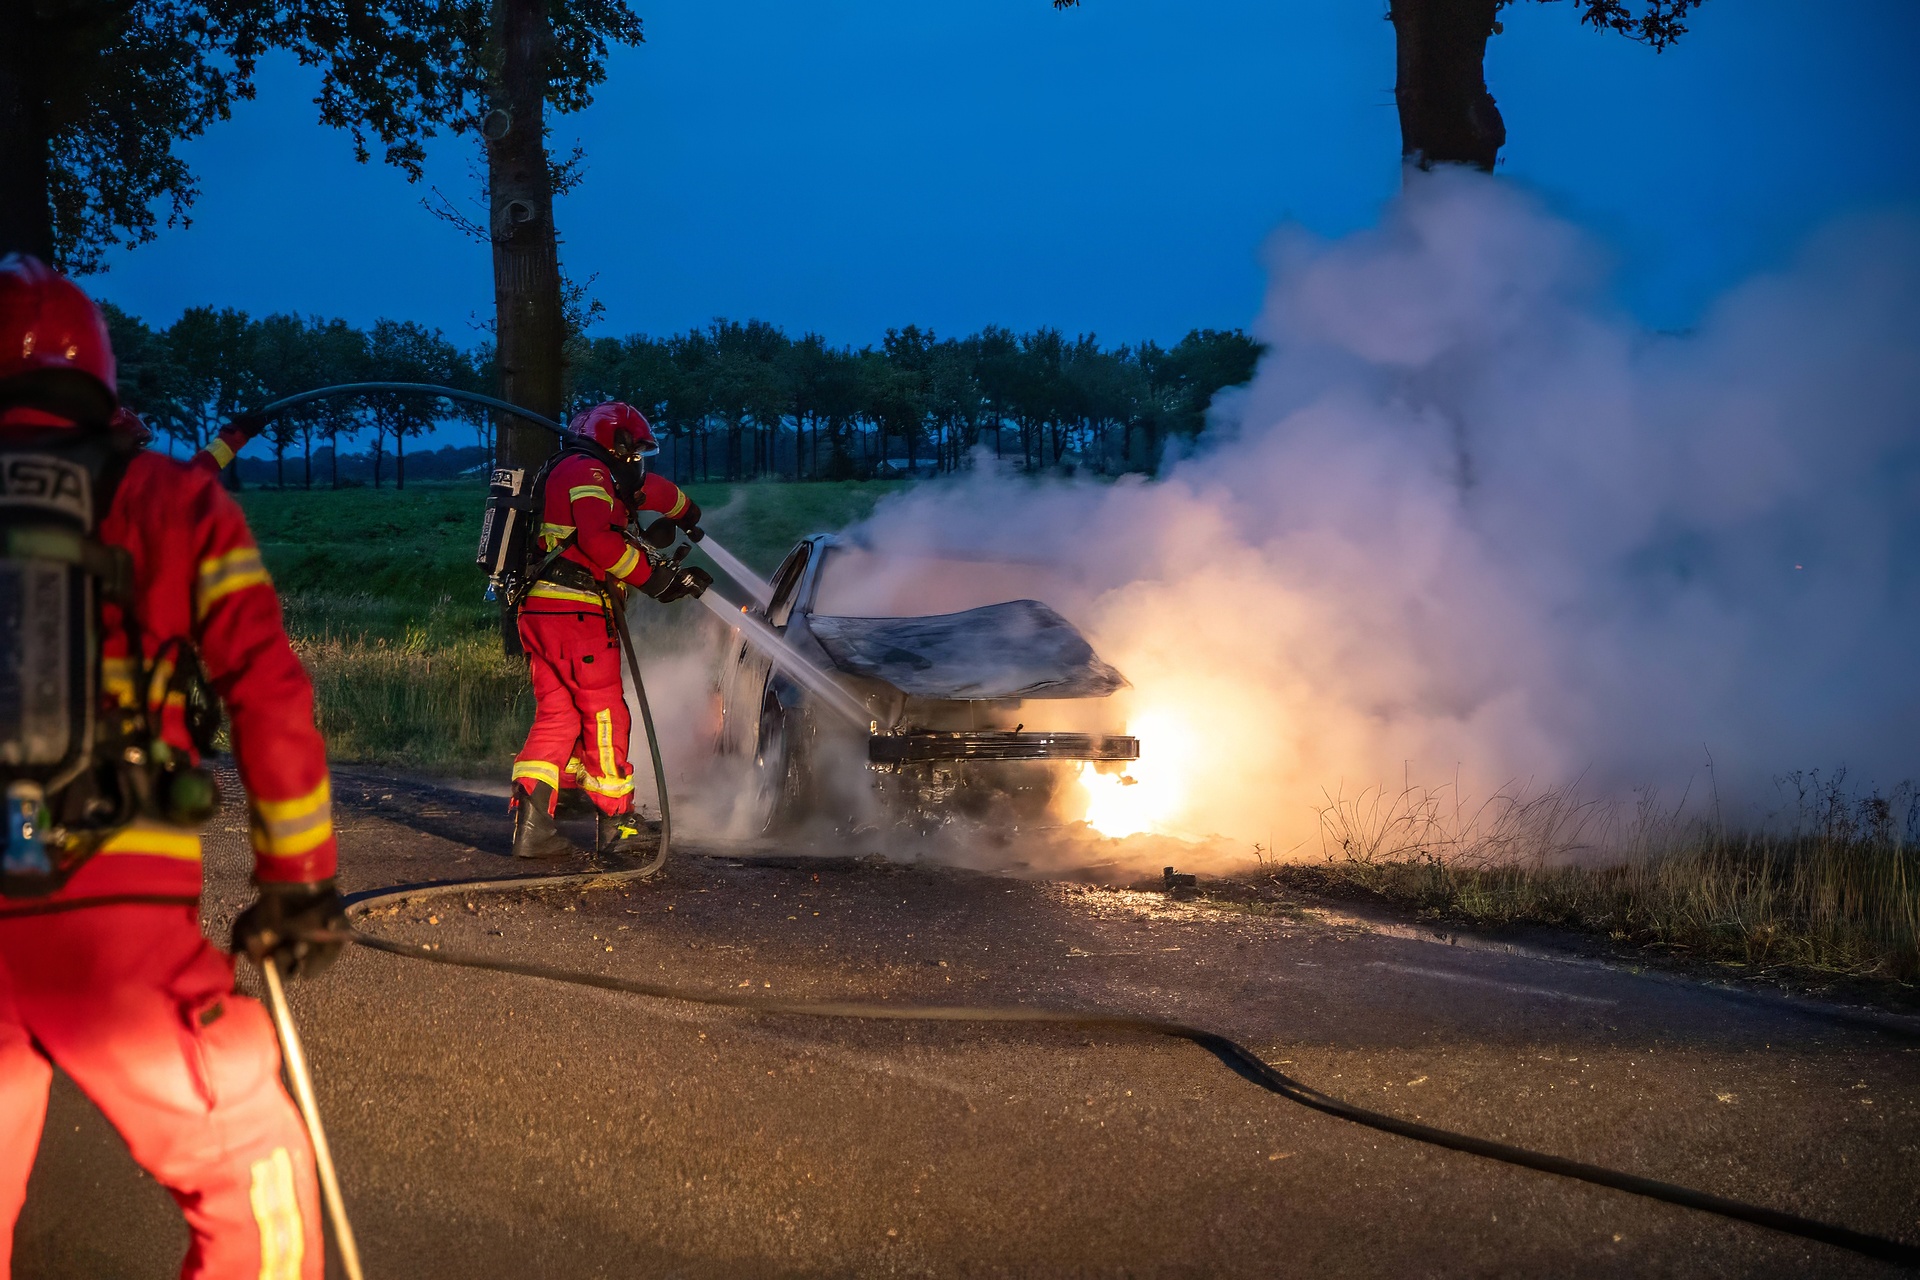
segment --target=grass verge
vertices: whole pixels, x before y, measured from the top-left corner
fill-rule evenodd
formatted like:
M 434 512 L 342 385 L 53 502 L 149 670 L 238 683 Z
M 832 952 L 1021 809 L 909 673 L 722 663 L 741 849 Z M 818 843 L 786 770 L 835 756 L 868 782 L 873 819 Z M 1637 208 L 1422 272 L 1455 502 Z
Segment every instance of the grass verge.
M 1697 823 L 1671 829 L 1623 857 L 1586 865 L 1565 860 L 1563 849 L 1522 859 L 1504 846 L 1494 854 L 1468 848 L 1336 848 L 1320 863 L 1264 865 L 1261 877 L 1282 888 L 1382 901 L 1424 917 L 1477 928 L 1535 925 L 1574 930 L 1618 944 L 1661 951 L 1681 958 L 1821 983 L 1843 978 L 1914 986 L 1920 977 L 1920 798 L 1909 783 L 1888 794 L 1849 795 L 1843 774 L 1825 781 L 1803 775 L 1786 780 L 1799 785 L 1797 810 L 1778 834 L 1728 834 Z

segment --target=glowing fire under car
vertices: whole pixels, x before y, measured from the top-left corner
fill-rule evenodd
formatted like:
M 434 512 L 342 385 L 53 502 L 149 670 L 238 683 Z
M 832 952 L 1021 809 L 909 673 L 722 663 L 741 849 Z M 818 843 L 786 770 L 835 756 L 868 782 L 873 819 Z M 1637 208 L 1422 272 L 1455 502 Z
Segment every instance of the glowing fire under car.
M 1017 827 L 1043 820 L 1065 787 L 1085 777 L 1124 786 L 1123 773 L 1140 755 L 1139 739 L 1124 732 L 1124 676 L 1099 658 L 1076 628 L 1040 599 L 1053 571 L 1044 565 L 952 556 L 885 553 L 823 533 L 802 540 L 775 571 L 769 602 L 752 610 L 794 652 L 866 708 L 868 723 L 857 728 L 742 634 L 734 639 L 722 664 L 720 751 L 753 761 L 753 808 L 747 819 L 756 832 L 769 833 L 811 822 L 834 826 L 905 823 L 925 828 L 961 819 Z

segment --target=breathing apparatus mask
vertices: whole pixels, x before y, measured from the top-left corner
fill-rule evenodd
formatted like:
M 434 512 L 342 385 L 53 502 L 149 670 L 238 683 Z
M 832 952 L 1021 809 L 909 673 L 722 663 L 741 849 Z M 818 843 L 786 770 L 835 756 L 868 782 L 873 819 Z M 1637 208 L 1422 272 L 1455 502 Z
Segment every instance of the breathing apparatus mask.
M 0 853 L 0 895 L 41 897 L 58 889 L 111 834 L 141 816 L 189 827 L 205 821 L 219 805 L 213 776 L 165 742 L 160 721 L 169 702 L 183 707 L 195 749 L 208 751 L 219 726 L 219 711 L 190 642 L 174 640 L 147 662 L 134 609 L 131 555 L 98 540 L 98 527 L 138 443 L 97 423 L 78 426 L 0 428 L 0 781 L 5 791 L 4 853 Z M 102 642 L 111 627 L 124 634 L 126 656 L 107 667 Z

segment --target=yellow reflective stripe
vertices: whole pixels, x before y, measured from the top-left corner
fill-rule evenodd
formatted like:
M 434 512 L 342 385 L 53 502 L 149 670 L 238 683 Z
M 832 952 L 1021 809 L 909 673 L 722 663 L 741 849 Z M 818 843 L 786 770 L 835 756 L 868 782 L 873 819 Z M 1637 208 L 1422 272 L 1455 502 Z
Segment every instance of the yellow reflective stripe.
M 138 693 L 135 684 L 137 666 L 130 657 L 104 657 L 102 661 L 102 680 L 103 692 L 113 706 L 127 708 L 137 705 Z
M 608 571 L 611 577 L 622 578 L 628 576 L 639 563 L 642 555 L 637 548 L 629 545 L 623 553 Z
M 603 709 L 596 713 L 596 719 L 601 776 L 618 776 L 619 768 L 614 748 L 611 709 Z
M 575 534 L 577 530 L 577 526 L 548 523 L 542 523 L 540 535 L 541 544 L 544 549 L 551 550 L 567 538 Z
M 270 585 L 270 580 L 257 547 L 243 547 L 223 555 L 202 561 L 198 569 L 196 617 L 203 619 L 214 603 L 228 595 L 258 585 Z
M 257 854 L 270 857 L 297 857 L 310 853 L 334 836 L 334 828 L 330 816 L 324 816 L 307 830 L 283 836 L 269 836 L 255 825 L 251 831 L 253 849 Z
M 525 779 L 537 782 L 545 782 L 557 791 L 559 789 L 560 773 L 558 766 L 550 762 L 538 761 L 516 761 L 512 769 L 511 779 L 515 782 Z
M 201 451 L 207 455 L 214 461 L 216 469 L 223 468 L 232 462 L 235 456 L 235 451 L 222 439 L 217 438 Z
M 252 842 L 256 852 L 272 856 L 298 856 L 312 851 L 333 836 L 329 780 L 323 780 L 319 786 L 304 796 L 284 801 L 253 801 Z
M 162 706 L 167 700 L 165 692 L 174 675 L 176 665 L 171 659 L 163 658 L 156 662 L 149 675 L 148 684 L 145 695 L 147 706 L 156 708 Z
M 196 833 L 146 820 L 137 820 L 132 824 L 114 833 L 98 850 L 98 855 L 134 855 L 155 856 L 187 861 L 200 861 L 202 857 L 201 837 Z
M 278 1147 L 267 1158 L 251 1163 L 250 1203 L 259 1234 L 259 1280 L 300 1280 L 304 1258 L 304 1228 L 294 1180 L 292 1160 L 286 1147 Z
M 307 794 L 296 798 L 280 801 L 253 800 L 255 811 L 269 822 L 289 821 L 303 818 L 323 810 L 330 810 L 330 779 L 323 779 L 319 785 Z
M 563 771 L 574 778 L 584 778 L 588 775 L 585 766 L 579 757 L 575 755 L 570 757 Z
M 688 494 L 682 491 L 673 505 L 663 513 L 665 518 L 672 519 L 677 517 L 684 512 L 689 504 Z
M 607 502 L 610 506 L 613 502 L 613 496 L 609 490 L 598 484 L 573 486 L 569 491 L 568 496 L 570 503 L 590 499 Z
M 528 598 L 554 599 L 577 603 L 585 603 L 598 607 L 603 604 L 603 598 L 599 593 L 577 589 L 542 581 L 528 591 Z
M 619 796 L 631 794 L 634 790 L 634 781 L 630 778 L 598 777 L 589 774 L 582 784 L 582 788 L 591 793 L 609 796 Z

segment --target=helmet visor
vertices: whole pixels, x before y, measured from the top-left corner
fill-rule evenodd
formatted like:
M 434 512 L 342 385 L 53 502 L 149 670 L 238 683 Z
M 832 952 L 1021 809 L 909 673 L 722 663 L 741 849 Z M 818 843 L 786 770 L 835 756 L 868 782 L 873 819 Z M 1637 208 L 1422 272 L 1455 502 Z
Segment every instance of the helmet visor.
M 659 451 L 657 441 L 643 438 L 636 432 L 623 426 L 615 431 L 613 449 L 615 455 L 626 461 L 633 461 L 657 455 Z

